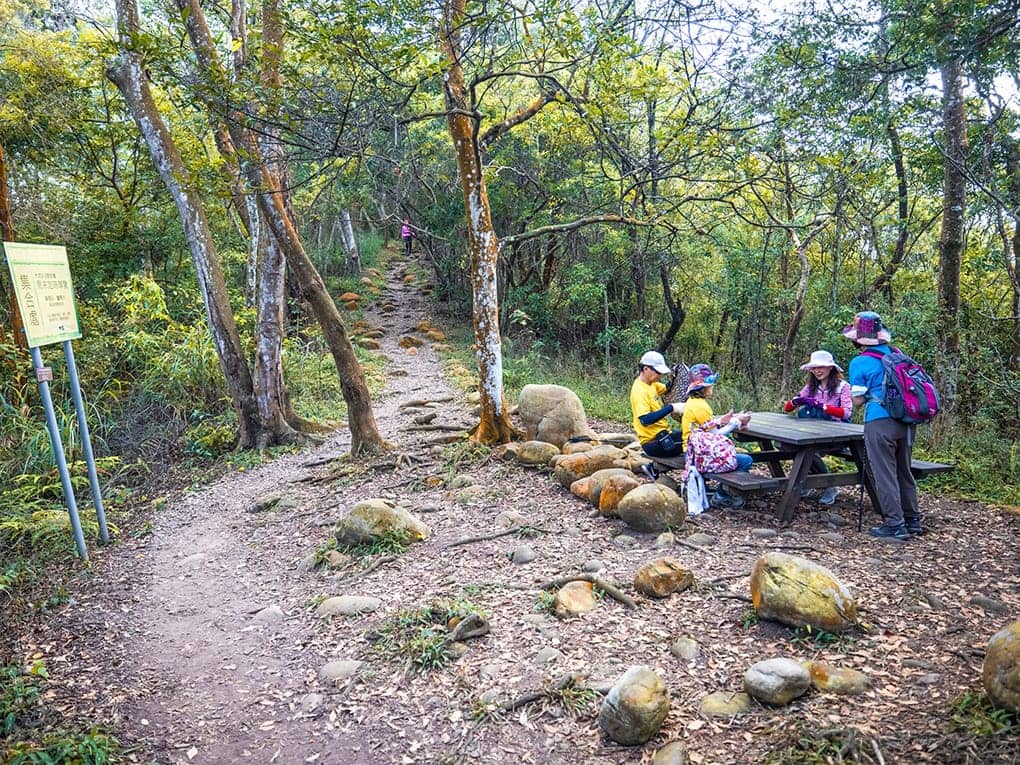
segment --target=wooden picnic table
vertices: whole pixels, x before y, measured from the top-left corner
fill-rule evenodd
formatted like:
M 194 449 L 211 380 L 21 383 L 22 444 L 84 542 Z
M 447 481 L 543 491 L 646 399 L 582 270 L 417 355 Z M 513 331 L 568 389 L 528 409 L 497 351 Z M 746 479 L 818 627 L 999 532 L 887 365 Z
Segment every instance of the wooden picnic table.
M 790 522 L 803 489 L 822 489 L 834 486 L 863 485 L 874 507 L 879 508 L 877 494 L 870 475 L 866 469 L 863 426 L 850 423 L 801 418 L 774 412 L 752 412 L 748 427 L 734 432 L 734 437 L 742 441 L 756 441 L 761 451 L 749 452 L 753 460 L 767 464 L 771 478 L 748 474 L 730 473 L 715 477 L 738 491 L 783 490 L 783 495 L 777 508 L 782 522 Z M 856 468 L 852 471 L 809 475 L 811 463 L 815 454 L 835 454 L 851 461 Z M 788 474 L 781 463 L 792 460 Z

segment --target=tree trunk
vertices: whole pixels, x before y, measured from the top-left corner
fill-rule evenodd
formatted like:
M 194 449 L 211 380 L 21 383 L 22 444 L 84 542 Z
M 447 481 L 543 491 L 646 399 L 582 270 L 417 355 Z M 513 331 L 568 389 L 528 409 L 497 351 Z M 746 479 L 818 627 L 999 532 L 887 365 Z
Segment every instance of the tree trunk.
M 1020 373 L 1020 221 L 1015 213 L 1013 219 L 1013 233 L 1009 239 L 1010 251 L 1006 256 L 1006 267 L 1012 290 L 1012 325 L 1010 356 L 1008 367 L 1013 373 Z M 1004 137 L 1007 175 L 1008 200 L 1014 211 L 1020 211 L 1020 143 L 1009 136 Z M 1020 424 L 1020 393 L 1015 401 L 1015 416 Z
M 782 366 L 781 391 L 789 390 L 792 378 L 793 360 L 797 335 L 804 313 L 804 300 L 810 277 L 810 266 L 807 256 L 808 243 L 814 238 L 814 234 L 808 236 L 804 242 L 800 241 L 795 229 L 791 229 L 790 233 L 800 265 L 800 278 L 791 316 L 784 340 L 782 356 Z
M 941 232 L 939 241 L 938 308 L 936 319 L 936 371 L 943 403 L 947 413 L 951 414 L 955 409 L 960 361 L 960 336 L 959 321 L 960 293 L 960 270 L 965 241 L 965 222 L 967 142 L 963 90 L 962 64 L 958 57 L 952 56 L 941 67 L 943 94 L 943 120 L 945 151 L 945 170 Z
M 897 220 L 897 238 L 893 255 L 881 273 L 871 285 L 871 292 L 886 290 L 890 305 L 892 301 L 891 280 L 904 258 L 909 234 L 909 203 L 907 179 L 900 139 L 895 125 L 890 121 L 887 128 L 894 168 L 897 180 L 898 215 Z
M 669 311 L 671 322 L 667 331 L 657 345 L 657 350 L 661 353 L 665 354 L 671 345 L 676 335 L 681 328 L 686 317 L 686 312 L 682 301 L 677 301 L 672 292 L 670 274 L 665 262 L 660 262 L 659 269 L 660 279 L 663 291 L 664 300 Z
M 6 155 L 2 144 L 0 144 L 0 241 L 15 241 L 14 227 L 8 192 L 8 179 Z M 9 306 L 12 337 L 14 344 L 22 350 L 27 350 L 27 342 L 22 319 L 13 286 L 13 284 L 8 295 L 6 287 L 9 271 L 3 268 L 4 274 L 0 276 L 0 298 Z M 18 379 L 23 379 L 23 375 L 15 373 Z M 4 332 L 4 327 L 0 324 L 0 332 Z
M 139 54 L 131 49 L 140 30 L 136 0 L 116 0 L 119 42 L 119 54 L 106 74 L 122 93 L 129 111 L 136 122 L 148 147 L 154 166 L 173 197 L 180 214 L 204 302 L 211 334 L 238 418 L 240 448 L 251 448 L 261 437 L 251 377 L 230 305 L 222 269 L 206 218 L 202 200 L 181 182 L 189 175 L 151 94 Z
M 463 53 L 458 27 L 464 22 L 465 0 L 448 0 L 444 4 L 444 15 L 441 31 L 441 45 L 447 64 L 444 85 L 449 130 L 455 149 L 466 214 L 473 294 L 473 313 L 476 354 L 480 377 L 481 419 L 471 438 L 477 443 L 505 443 L 517 435 L 508 415 L 503 389 L 501 344 L 499 324 L 496 267 L 499 251 L 499 241 L 493 229 L 477 135 L 477 115 L 469 102 L 461 65 Z
M 227 119 L 235 145 L 240 148 L 245 159 L 242 169 L 250 187 L 256 193 L 259 206 L 272 235 L 285 255 L 290 271 L 322 329 L 324 338 L 337 366 L 342 392 L 347 405 L 352 439 L 351 451 L 354 455 L 381 451 L 387 447 L 377 428 L 363 371 L 358 362 L 342 319 L 319 274 L 305 251 L 287 209 L 285 200 L 278 180 L 268 169 L 255 136 L 242 125 L 247 124 L 243 114 L 234 110 Z M 213 82 L 224 79 L 224 72 L 198 0 L 177 0 L 195 51 L 200 70 Z M 208 103 L 209 110 L 214 111 L 212 103 Z
M 360 250 L 354 232 L 349 208 L 344 208 L 342 212 L 342 223 L 348 266 L 348 273 L 355 275 L 360 275 L 362 268 Z

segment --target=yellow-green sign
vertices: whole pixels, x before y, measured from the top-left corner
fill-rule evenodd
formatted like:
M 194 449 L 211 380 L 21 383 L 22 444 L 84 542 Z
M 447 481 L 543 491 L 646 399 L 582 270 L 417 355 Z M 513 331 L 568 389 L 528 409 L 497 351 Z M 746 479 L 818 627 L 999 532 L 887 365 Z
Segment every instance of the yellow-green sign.
M 4 242 L 3 245 L 25 329 L 29 347 L 36 347 L 79 338 L 81 334 L 66 250 L 64 246 Z

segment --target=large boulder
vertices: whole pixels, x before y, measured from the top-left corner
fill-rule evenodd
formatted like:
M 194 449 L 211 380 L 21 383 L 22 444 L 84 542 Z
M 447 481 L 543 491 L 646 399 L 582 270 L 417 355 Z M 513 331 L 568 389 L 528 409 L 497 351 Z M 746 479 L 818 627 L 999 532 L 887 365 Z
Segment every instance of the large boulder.
M 805 626 L 830 632 L 840 632 L 856 624 L 857 605 L 848 588 L 828 569 L 804 558 L 780 553 L 769 553 L 760 557 L 753 567 L 750 579 L 750 586 L 753 605 L 760 617 L 777 621 L 795 627 Z
M 661 558 L 640 568 L 634 577 L 634 588 L 649 597 L 664 598 L 675 592 L 685 590 L 693 584 L 694 579 L 693 574 L 690 570 L 683 567 L 680 562 L 672 558 Z
M 1020 712 L 1020 619 L 1008 625 L 991 637 L 988 644 L 982 671 L 982 681 L 990 700 L 994 705 L 1011 711 L 1015 713 Z
M 601 707 L 598 718 L 600 728 L 613 741 L 627 746 L 644 744 L 658 732 L 670 709 L 669 697 L 664 682 L 650 667 L 637 666 L 629 669 L 614 685 L 607 695 Z
M 786 658 L 775 658 L 756 663 L 746 671 L 744 678 L 745 691 L 758 700 L 771 705 L 785 705 L 804 694 L 811 686 L 811 675 L 799 662 Z
M 660 532 L 670 528 L 679 528 L 684 524 L 686 517 L 686 509 L 681 499 L 673 490 L 658 484 L 643 484 L 629 492 L 622 498 L 617 506 L 617 513 L 628 526 L 642 532 Z
M 525 426 L 528 439 L 545 441 L 560 447 L 569 439 L 578 436 L 595 436 L 588 426 L 583 405 L 577 395 L 568 388 L 556 385 L 541 385 L 529 384 L 522 389 L 518 402 L 518 412 Z
M 606 468 L 597 471 L 586 477 L 577 480 L 570 484 L 569 488 L 572 494 L 588 501 L 597 506 L 599 502 L 601 493 L 609 480 L 615 476 L 633 478 L 632 474 L 627 470 L 619 468 Z
M 554 476 L 561 486 L 568 488 L 577 480 L 591 475 L 600 470 L 614 467 L 629 468 L 628 462 L 624 458 L 625 452 L 615 447 L 607 445 L 601 445 L 584 452 L 558 456 L 551 462 L 554 466 Z
M 333 531 L 339 543 L 350 546 L 366 543 L 370 543 L 390 534 L 402 535 L 409 543 L 424 540 L 429 534 L 429 528 L 406 510 L 390 500 L 374 498 L 359 502 L 353 506 L 347 516 L 340 520 Z

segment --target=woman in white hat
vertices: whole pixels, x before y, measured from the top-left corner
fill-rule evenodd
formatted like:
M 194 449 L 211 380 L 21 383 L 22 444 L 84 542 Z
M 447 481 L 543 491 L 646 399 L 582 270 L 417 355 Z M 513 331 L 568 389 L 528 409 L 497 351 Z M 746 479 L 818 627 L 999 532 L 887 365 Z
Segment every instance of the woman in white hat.
M 786 412 L 797 411 L 797 417 L 838 421 L 850 421 L 853 406 L 850 386 L 843 378 L 842 369 L 835 361 L 831 353 L 824 350 L 816 350 L 800 369 L 808 372 L 807 382 L 796 397 L 784 403 L 783 408 Z M 832 505 L 838 493 L 838 487 L 831 487 L 824 490 L 819 499 L 820 504 Z M 812 462 L 811 473 L 823 473 L 828 471 L 820 455 L 815 455 Z

